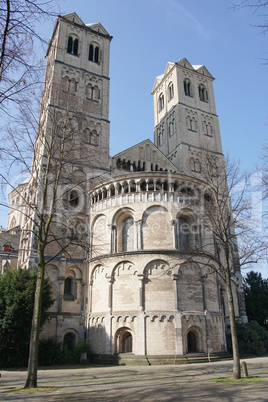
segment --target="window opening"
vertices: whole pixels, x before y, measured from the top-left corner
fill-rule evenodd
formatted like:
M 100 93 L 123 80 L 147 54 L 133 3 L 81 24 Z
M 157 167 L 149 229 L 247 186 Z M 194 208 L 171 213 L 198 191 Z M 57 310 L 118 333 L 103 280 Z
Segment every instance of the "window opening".
M 122 224 L 122 251 L 132 251 L 134 248 L 134 221 L 132 217 L 129 217 L 125 219 Z
M 132 351 L 132 336 L 131 334 L 127 332 L 124 336 L 123 339 L 123 353 L 131 353 Z
M 74 207 L 78 206 L 79 202 L 79 198 L 78 193 L 76 190 L 72 190 L 70 194 L 70 201 L 69 201 L 71 206 Z
M 182 218 L 179 218 L 178 223 L 178 230 L 179 250 L 184 251 L 188 250 L 189 246 L 189 225 L 186 219 Z
M 72 280 L 71 278 L 67 278 L 65 279 L 64 290 L 64 294 L 70 294 L 68 295 L 72 294 Z
M 184 80 L 184 91 L 186 96 L 191 96 L 192 98 L 192 93 L 191 82 L 188 80 Z
M 190 331 L 189 331 L 187 335 L 188 352 L 189 353 L 193 353 L 197 352 L 197 347 L 196 336 L 194 332 Z
M 203 85 L 200 85 L 199 88 L 199 96 L 200 100 L 204 102 L 208 102 L 208 93 L 206 89 Z
M 78 50 L 79 42 L 77 38 L 75 39 L 72 38 L 72 36 L 69 36 L 68 40 L 67 49 L 67 53 L 72 54 L 77 56 L 78 54 Z
M 170 83 L 168 89 L 168 100 L 170 101 L 174 96 L 174 88 L 173 83 Z
M 75 335 L 72 333 L 67 333 L 64 337 L 64 338 L 63 342 L 65 347 L 70 350 L 73 350 L 75 346 Z
M 164 95 L 162 94 L 160 94 L 159 99 L 159 112 L 161 112 L 164 108 Z
M 97 46 L 92 45 L 94 44 L 90 44 L 89 49 L 89 58 L 88 56 L 89 61 L 96 62 L 94 63 L 99 63 L 100 61 L 100 48 Z

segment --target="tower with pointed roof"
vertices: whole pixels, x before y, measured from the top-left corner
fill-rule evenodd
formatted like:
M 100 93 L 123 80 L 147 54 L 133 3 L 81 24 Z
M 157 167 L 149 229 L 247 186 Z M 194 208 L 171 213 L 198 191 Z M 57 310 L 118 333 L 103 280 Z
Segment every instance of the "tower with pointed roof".
M 196 176 L 200 171 L 200 151 L 205 150 L 219 158 L 223 158 L 218 118 L 216 111 L 213 84 L 214 79 L 205 66 L 201 65 L 191 65 L 188 60 L 185 58 L 176 63 L 168 63 L 163 75 L 157 77 L 155 81 L 152 93 L 154 102 L 154 142 L 164 155 L 183 173 Z
M 48 96 L 48 104 L 58 108 L 60 114 L 61 108 L 65 110 L 68 102 L 68 112 L 73 115 L 72 123 L 80 134 L 80 151 L 75 154 L 77 160 L 83 158 L 86 153 L 91 153 L 91 160 L 93 167 L 107 168 L 109 157 L 109 137 L 110 133 L 109 108 L 109 85 L 110 81 L 109 74 L 110 43 L 112 38 L 100 23 L 85 25 L 75 12 L 67 15 L 58 17 L 48 49 L 47 56 L 46 86 L 49 91 L 53 82 L 53 87 Z M 59 88 L 67 93 L 66 97 L 58 96 Z

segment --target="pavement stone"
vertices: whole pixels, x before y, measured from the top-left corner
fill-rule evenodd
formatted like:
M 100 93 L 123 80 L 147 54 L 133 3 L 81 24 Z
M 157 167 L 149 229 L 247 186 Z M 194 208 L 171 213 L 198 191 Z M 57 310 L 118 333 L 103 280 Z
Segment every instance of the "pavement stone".
M 242 384 L 229 384 L 216 383 L 212 378 L 232 375 L 232 360 L 207 363 L 196 363 L 184 365 L 134 366 L 116 366 L 110 367 L 86 366 L 74 366 L 39 368 L 38 373 L 38 386 L 55 386 L 59 388 L 55 391 L 38 392 L 22 394 L 4 392 L 16 387 L 23 387 L 26 379 L 26 370 L 1 370 L 0 387 L 0 400 L 9 401 L 112 401 L 219 401 L 223 402 L 238 401 L 268 401 L 268 357 L 259 357 L 257 358 L 243 359 L 247 364 L 250 376 L 258 376 L 266 380 L 265 382 Z

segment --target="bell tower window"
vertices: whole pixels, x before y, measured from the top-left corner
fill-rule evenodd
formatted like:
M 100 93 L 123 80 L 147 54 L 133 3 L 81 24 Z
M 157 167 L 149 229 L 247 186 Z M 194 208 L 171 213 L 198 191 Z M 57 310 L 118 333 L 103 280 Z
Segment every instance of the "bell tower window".
M 168 87 L 168 101 L 169 101 L 174 98 L 174 87 L 172 82 L 171 82 Z
M 72 54 L 77 56 L 78 54 L 78 48 L 79 42 L 77 38 L 73 38 L 72 36 L 69 36 L 68 40 L 67 49 L 67 53 Z
M 208 102 L 208 92 L 204 86 L 202 85 L 200 85 L 198 89 L 199 89 L 199 96 L 200 100 L 204 102 Z
M 164 108 L 164 96 L 162 92 L 159 97 L 159 112 L 161 112 Z
M 97 46 L 92 45 L 94 44 L 90 44 L 89 49 L 89 58 L 88 56 L 89 61 L 90 61 L 94 62 L 98 64 L 100 61 L 100 48 Z
M 188 96 L 193 97 L 192 88 L 192 87 L 191 83 L 189 79 L 185 79 L 184 82 L 184 91 L 186 96 Z

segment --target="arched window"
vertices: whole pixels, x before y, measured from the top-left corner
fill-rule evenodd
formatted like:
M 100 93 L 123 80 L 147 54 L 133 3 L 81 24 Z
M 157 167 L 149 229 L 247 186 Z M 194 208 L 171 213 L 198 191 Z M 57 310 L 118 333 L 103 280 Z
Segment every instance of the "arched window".
M 168 127 L 169 136 L 172 136 L 173 132 L 173 126 L 172 122 L 169 122 Z
M 182 217 L 181 216 L 178 220 L 178 226 L 177 230 L 178 230 L 177 236 L 177 240 L 178 244 L 177 243 L 177 248 L 182 251 L 186 251 L 189 249 L 190 237 L 190 226 L 188 220 Z
M 11 223 L 10 228 L 12 228 L 16 226 L 16 219 L 17 218 L 13 217 Z
M 70 195 L 69 202 L 72 207 L 74 207 L 78 206 L 79 202 L 79 196 L 77 191 L 76 190 L 72 190 L 70 193 Z
M 71 350 L 73 350 L 75 347 L 75 335 L 73 333 L 69 332 L 70 333 L 65 334 L 63 341 L 64 346 L 68 349 Z
M 158 146 L 161 146 L 163 143 L 163 132 L 160 128 L 158 136 Z
M 207 203 L 211 203 L 212 201 L 212 197 L 210 193 L 209 192 L 205 192 L 204 197 L 205 202 Z
M 132 251 L 134 248 L 134 221 L 132 217 L 127 217 L 122 223 L 122 251 Z
M 99 143 L 99 137 L 96 130 L 93 130 L 90 134 L 90 144 L 94 145 L 98 145 Z
M 87 98 L 92 99 L 94 98 L 94 87 L 90 84 L 89 83 L 86 87 L 86 94 Z
M 67 46 L 67 53 L 72 54 L 77 56 L 78 54 L 78 50 L 79 42 L 77 38 L 73 38 L 72 36 L 69 36 Z
M 74 93 L 77 92 L 77 83 L 76 81 L 72 79 L 72 80 L 69 81 L 69 83 L 70 93 Z
M 99 47 L 95 47 L 95 54 L 94 57 L 95 55 L 94 60 L 97 64 L 99 61 Z
M 191 81 L 189 79 L 185 79 L 184 82 L 184 91 L 186 96 L 190 96 L 191 97 L 193 96 L 192 91 Z
M 73 45 L 73 53 L 74 55 L 78 55 L 78 39 L 75 39 Z
M 174 87 L 172 82 L 171 82 L 168 87 L 168 100 L 169 102 L 172 98 L 173 100 L 174 94 Z
M 67 278 L 65 279 L 64 290 L 64 294 L 72 294 L 72 280 L 71 278 Z
M 110 188 L 110 194 L 111 198 L 113 196 L 115 196 L 115 189 L 114 185 L 111 185 Z
M 164 108 L 164 96 L 162 92 L 159 97 L 159 112 L 161 112 Z
M 208 92 L 205 87 L 204 85 L 199 85 L 199 96 L 200 100 L 204 102 L 208 102 Z
M 90 44 L 89 49 L 89 58 L 88 56 L 89 61 L 90 61 L 94 62 L 98 64 L 100 61 L 100 48 L 97 46 L 92 45 L 94 44 Z
M 212 124 L 211 126 L 210 120 L 208 123 L 204 121 L 203 126 L 204 134 L 210 136 L 208 137 L 212 137 L 213 131 Z
M 73 278 L 70 277 L 66 277 L 64 283 L 64 292 L 63 299 L 66 300 L 71 301 L 75 299 L 74 294 L 74 282 Z
M 194 172 L 200 173 L 201 171 L 201 164 L 199 160 L 197 159 L 193 159 L 192 157 L 191 162 L 191 170 Z
M 195 118 L 196 117 L 190 116 L 192 117 L 188 116 L 186 118 L 186 122 L 188 130 L 197 132 L 197 124 Z

